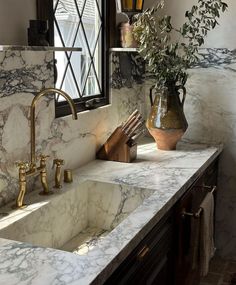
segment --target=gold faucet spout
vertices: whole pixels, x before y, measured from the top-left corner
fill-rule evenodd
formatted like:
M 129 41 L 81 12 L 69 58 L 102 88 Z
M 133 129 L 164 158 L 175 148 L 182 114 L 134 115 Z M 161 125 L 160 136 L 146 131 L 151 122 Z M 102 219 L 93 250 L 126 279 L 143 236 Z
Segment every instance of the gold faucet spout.
M 36 152 L 35 147 L 36 149 L 35 138 L 35 110 L 36 104 L 39 100 L 40 98 L 49 94 L 54 93 L 58 94 L 65 98 L 67 102 L 68 102 L 71 109 L 72 114 L 72 118 L 75 120 L 77 120 L 77 116 L 76 107 L 73 101 L 69 95 L 65 92 L 61 90 L 54 88 L 47 88 L 49 89 L 45 89 L 38 93 L 34 98 L 31 104 L 30 114 L 31 124 L 31 169 L 35 168 L 36 162 Z
M 49 156 L 41 154 L 40 156 L 40 166 L 37 167 L 36 162 L 36 156 L 35 133 L 35 108 L 37 103 L 40 98 L 51 93 L 56 93 L 64 97 L 69 104 L 71 109 L 73 119 L 77 120 L 77 116 L 76 107 L 73 101 L 69 95 L 63 91 L 58 89 L 52 88 L 43 90 L 35 96 L 31 104 L 30 110 L 31 134 L 31 158 L 30 165 L 26 162 L 17 162 L 17 166 L 19 167 L 19 191 L 15 207 L 20 208 L 24 207 L 24 198 L 26 191 L 26 178 L 31 176 L 40 175 L 41 181 L 43 187 L 43 191 L 39 193 L 42 195 L 48 195 L 53 193 L 49 190 L 47 179 L 46 161 Z M 56 185 L 59 186 L 61 185 Z

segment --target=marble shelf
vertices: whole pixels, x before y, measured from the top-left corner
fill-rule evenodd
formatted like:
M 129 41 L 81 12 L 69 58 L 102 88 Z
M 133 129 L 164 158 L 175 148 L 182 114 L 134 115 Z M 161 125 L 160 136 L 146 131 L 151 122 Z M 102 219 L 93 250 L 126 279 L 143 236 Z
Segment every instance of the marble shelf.
M 116 47 L 112 47 L 114 48 L 110 48 L 109 51 L 112 52 L 137 52 L 137 48 L 128 48 Z
M 43 46 L 26 46 L 8 45 L 0 45 L 0 51 L 10 51 L 14 50 L 19 51 L 76 51 L 81 52 L 82 50 L 82 48 L 78 47 L 61 47 Z

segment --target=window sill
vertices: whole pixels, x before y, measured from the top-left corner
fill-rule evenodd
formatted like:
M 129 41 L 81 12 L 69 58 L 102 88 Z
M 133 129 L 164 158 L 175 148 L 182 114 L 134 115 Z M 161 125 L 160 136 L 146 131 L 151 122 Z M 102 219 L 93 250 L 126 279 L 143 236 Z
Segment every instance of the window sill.
M 86 106 L 86 101 L 78 102 L 74 101 L 76 108 L 77 113 L 81 113 L 81 112 L 94 110 L 104 106 L 109 105 L 109 102 L 107 98 L 102 98 L 99 100 L 100 101 L 95 103 L 91 106 L 90 107 Z M 55 117 L 57 118 L 66 116 L 71 114 L 71 109 L 68 103 L 64 101 L 62 102 L 56 102 L 55 111 Z

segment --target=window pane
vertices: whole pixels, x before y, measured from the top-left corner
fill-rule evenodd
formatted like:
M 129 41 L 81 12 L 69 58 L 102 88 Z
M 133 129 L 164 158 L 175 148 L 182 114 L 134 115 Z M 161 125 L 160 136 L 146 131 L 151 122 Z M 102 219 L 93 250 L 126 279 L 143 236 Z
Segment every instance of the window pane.
M 99 57 L 100 48 L 101 44 L 101 34 L 100 34 L 96 47 L 94 51 L 94 58 L 90 68 L 88 80 L 87 79 L 86 85 L 87 85 L 85 90 L 84 91 L 83 95 L 86 96 L 84 95 L 88 96 L 92 94 L 101 94 L 101 89 L 102 75 L 101 77 L 102 72 L 101 68 L 102 64 L 101 61 L 101 57 Z M 87 86 L 93 86 L 93 89 L 89 87 Z
M 101 94 L 101 86 L 102 68 L 101 70 L 102 40 L 101 0 L 54 0 L 55 26 L 54 32 L 55 44 L 57 46 L 74 47 L 81 47 L 83 52 L 55 52 L 55 58 L 57 61 L 57 65 L 58 79 L 55 86 L 67 92 L 74 98 L 79 98 L 82 96 L 96 95 Z M 63 98 L 59 98 L 59 100 L 64 100 Z
M 54 29 L 55 33 L 54 39 L 56 47 L 57 46 L 61 46 L 63 40 L 65 46 L 67 47 L 71 47 L 73 46 L 73 42 L 79 22 L 79 17 L 77 12 L 76 11 L 76 6 L 74 2 L 74 0 L 59 0 L 56 8 L 55 15 L 56 21 Z M 55 5 L 57 1 L 54 0 Z M 61 35 L 62 41 L 60 38 L 60 33 Z

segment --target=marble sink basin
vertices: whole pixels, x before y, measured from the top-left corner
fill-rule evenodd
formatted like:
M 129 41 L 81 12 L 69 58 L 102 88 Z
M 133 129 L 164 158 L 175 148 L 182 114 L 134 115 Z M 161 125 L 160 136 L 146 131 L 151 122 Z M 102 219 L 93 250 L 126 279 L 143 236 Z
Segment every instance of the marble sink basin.
M 45 200 L 34 202 L 25 209 L 15 210 L 0 209 L 0 217 L 3 212 L 8 215 L 3 215 L 0 219 L 0 237 L 30 243 L 37 246 L 49 247 L 82 254 L 86 254 L 90 249 L 94 247 L 99 240 L 102 239 L 114 229 L 148 197 L 154 192 L 152 190 L 136 188 L 131 186 L 91 181 L 87 181 L 77 186 L 71 185 L 70 189 L 62 190 Z

